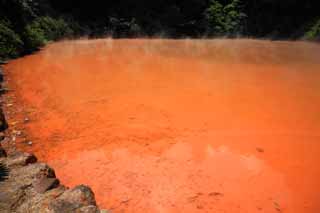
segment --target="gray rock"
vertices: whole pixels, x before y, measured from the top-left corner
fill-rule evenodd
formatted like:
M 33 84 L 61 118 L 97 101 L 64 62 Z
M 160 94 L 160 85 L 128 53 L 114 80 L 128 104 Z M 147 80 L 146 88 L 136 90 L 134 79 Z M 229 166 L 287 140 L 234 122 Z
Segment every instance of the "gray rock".
M 58 186 L 59 184 L 59 180 L 55 178 L 40 178 L 42 179 L 38 179 L 33 182 L 33 186 L 35 191 L 39 193 L 45 193 L 45 192 Z
M 34 163 L 38 160 L 37 159 L 33 154 L 26 153 L 22 153 L 18 152 L 14 154 L 9 156 L 7 160 L 7 164 L 9 167 L 14 166 L 23 166 Z
M 68 202 L 63 200 L 59 200 L 50 205 L 47 211 L 47 212 L 52 213 L 62 213 L 60 212 L 67 213 L 100 213 L 100 212 L 97 206 L 91 205 L 87 206 L 79 207 L 79 205 L 71 202 Z
M 98 210 L 97 206 L 91 205 L 89 206 L 81 207 L 81 208 L 77 210 L 77 212 L 82 213 L 100 213 L 99 208 Z
M 78 210 L 76 209 L 82 208 L 79 205 L 79 204 L 74 203 L 63 200 L 56 200 L 51 203 L 50 203 L 46 212 L 51 213 L 74 213 Z
M 38 179 L 47 178 L 45 177 L 51 178 L 55 177 L 54 171 L 49 167 L 45 164 L 41 163 L 34 164 L 30 164 L 26 166 L 20 167 L 9 167 L 9 174 L 8 179 L 0 183 L 0 212 L 15 212 L 26 202 L 32 199 L 38 194 L 33 187 L 33 183 Z M 31 212 L 29 211 L 23 211 L 26 212 Z
M 30 212 L 30 213 L 37 212 L 49 212 L 48 208 L 49 204 L 62 194 L 66 189 L 62 186 L 59 186 L 59 187 L 52 189 L 48 191 L 43 194 L 36 194 L 33 196 L 28 198 L 16 211 L 19 213 L 23 213 Z
M 5 176 L 0 181 L 0 212 L 7 213 L 15 212 L 18 213 L 31 213 L 35 212 L 44 213 L 100 213 L 95 200 L 94 194 L 89 187 L 82 185 L 76 187 L 72 189 L 67 189 L 63 186 L 59 185 L 59 180 L 56 179 L 54 170 L 44 163 L 36 163 L 36 159 L 34 155 L 25 153 L 14 153 L 6 157 L 0 158 L 0 165 L 7 171 Z
M 75 203 L 79 204 L 81 206 L 96 205 L 94 194 L 91 189 L 87 186 L 83 185 L 79 185 L 72 189 L 70 189 L 64 192 L 59 198 L 59 199 L 64 200 L 68 202 Z
M 22 188 L 27 188 L 32 186 L 35 180 L 45 178 L 55 178 L 55 174 L 53 170 L 47 165 L 43 163 L 37 163 L 35 164 L 30 164 L 26 166 L 22 167 L 20 167 L 10 170 L 10 174 L 9 178 L 16 183 L 16 185 L 20 186 Z
M 66 191 L 59 197 L 51 203 L 49 204 L 48 208 L 48 212 L 53 213 L 57 213 L 64 212 L 68 213 L 81 212 L 94 212 L 91 207 L 85 208 L 83 207 L 92 206 L 96 206 L 95 198 L 93 193 L 91 189 L 89 187 L 82 185 L 81 185 Z
M 9 212 L 14 212 L 19 205 L 25 200 L 25 193 L 23 189 L 13 183 L 8 183 L 10 184 L 6 184 L 6 186 L 3 186 L 3 184 L 0 184 L 0 212 L 4 212 L 2 213 Z
M 35 212 L 54 213 L 96 213 L 100 212 L 96 204 L 93 192 L 89 187 L 82 185 L 67 190 L 64 186 L 59 185 L 59 181 L 55 177 L 54 171 L 47 165 L 43 163 L 36 163 L 18 167 L 11 165 L 8 179 L 3 182 L 0 182 L 0 213 L 4 212 L 31 213 Z M 3 158 L 0 162 L 5 163 L 8 158 Z

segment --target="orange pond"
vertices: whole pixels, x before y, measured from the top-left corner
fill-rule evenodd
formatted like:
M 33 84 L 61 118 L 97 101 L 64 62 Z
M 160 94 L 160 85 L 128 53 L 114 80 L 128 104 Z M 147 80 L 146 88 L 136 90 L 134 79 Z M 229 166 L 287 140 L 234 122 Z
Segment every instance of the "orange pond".
M 89 41 L 85 40 L 61 42 L 50 44 L 39 53 L 10 62 L 5 68 L 9 86 L 18 100 L 18 107 L 22 106 L 31 120 L 26 125 L 27 133 L 33 142 L 31 146 L 24 143 L 17 143 L 20 149 L 34 152 L 41 161 L 48 162 L 55 170 L 62 183 L 70 187 L 83 183 L 92 187 L 101 208 L 117 212 L 224 212 L 239 213 L 262 212 L 270 213 L 275 212 L 319 213 L 320 207 L 320 45 L 301 42 L 279 42 L 247 40 L 123 40 L 101 39 Z

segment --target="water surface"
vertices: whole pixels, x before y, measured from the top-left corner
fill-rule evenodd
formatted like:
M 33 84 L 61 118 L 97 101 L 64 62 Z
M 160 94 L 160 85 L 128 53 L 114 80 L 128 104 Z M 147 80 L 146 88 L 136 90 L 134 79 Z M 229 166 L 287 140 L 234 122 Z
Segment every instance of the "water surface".
M 232 212 L 236 213 L 261 212 L 284 212 L 313 213 L 320 212 L 320 62 L 320 45 L 301 42 L 279 42 L 248 40 L 118 40 L 105 39 L 88 41 L 84 40 L 53 43 L 39 53 L 13 61 L 5 67 L 9 84 L 25 112 L 31 119 L 26 128 L 33 142 L 32 146 L 22 143 L 17 145 L 22 149 L 34 152 L 39 158 L 54 167 L 63 184 L 70 186 L 85 183 L 93 188 L 99 205 L 114 212 Z

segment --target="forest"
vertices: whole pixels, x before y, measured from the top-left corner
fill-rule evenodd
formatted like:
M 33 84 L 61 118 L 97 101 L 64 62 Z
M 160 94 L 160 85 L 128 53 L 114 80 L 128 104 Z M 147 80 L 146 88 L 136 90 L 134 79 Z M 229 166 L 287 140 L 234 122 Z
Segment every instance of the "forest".
M 93 0 L 89 1 L 83 0 L 57 1 L 53 0 L 0 0 L 0 59 L 13 58 L 34 51 L 48 42 L 66 38 L 75 38 L 84 36 L 94 38 L 110 36 L 116 38 L 150 37 L 181 38 L 195 38 L 236 37 L 290 40 L 302 39 L 307 40 L 320 40 L 320 15 L 316 0 L 245 0 L 157 0 L 151 1 L 143 0 L 131 1 L 127 0 L 109 1 Z

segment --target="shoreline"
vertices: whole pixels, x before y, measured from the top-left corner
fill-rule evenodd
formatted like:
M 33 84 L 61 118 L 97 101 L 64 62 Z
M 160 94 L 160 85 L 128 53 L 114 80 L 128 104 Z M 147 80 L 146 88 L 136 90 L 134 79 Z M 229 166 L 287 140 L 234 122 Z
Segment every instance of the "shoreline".
M 0 64 L 0 86 L 1 94 L 0 101 L 1 105 L 0 110 L 0 195 L 0 212 L 7 212 L 70 212 L 96 213 L 101 212 L 97 206 L 94 194 L 90 187 L 83 185 L 78 185 L 73 188 L 69 188 L 61 184 L 53 168 L 46 164 L 38 161 L 36 156 L 29 153 L 21 152 L 15 143 L 17 138 L 22 136 L 28 138 L 23 131 L 14 129 L 14 124 L 10 124 L 6 118 L 10 113 L 15 114 L 9 109 L 13 104 L 8 102 L 4 95 L 11 92 L 3 85 L 7 83 L 4 79 L 3 67 Z M 26 117 L 21 123 L 20 127 L 29 121 Z M 28 145 L 33 145 L 30 140 Z

